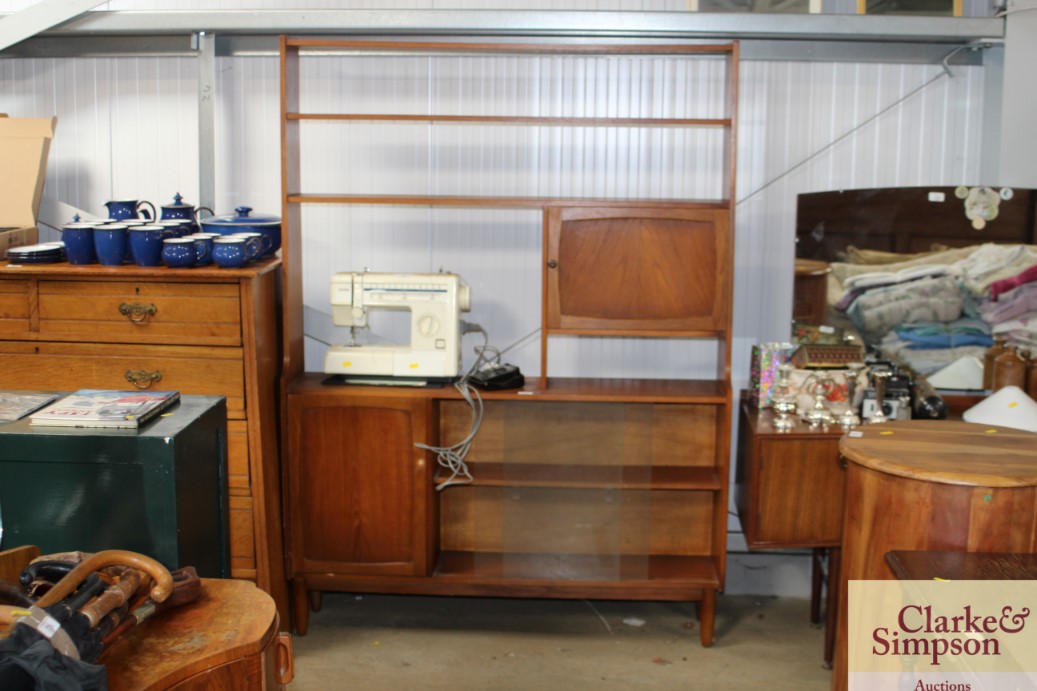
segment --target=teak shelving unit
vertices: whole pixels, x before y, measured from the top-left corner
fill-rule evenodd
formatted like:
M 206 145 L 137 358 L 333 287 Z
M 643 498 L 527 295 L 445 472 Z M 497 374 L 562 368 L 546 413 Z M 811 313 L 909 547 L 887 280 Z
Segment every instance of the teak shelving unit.
M 535 597 L 683 600 L 700 602 L 701 644 L 712 644 L 716 593 L 723 588 L 725 575 L 730 431 L 731 282 L 738 62 L 738 43 L 674 45 L 364 41 L 281 37 L 281 61 L 285 381 L 285 457 L 283 473 L 288 569 L 293 591 L 295 629 L 305 634 L 309 611 L 324 590 Z M 414 446 L 459 439 L 469 432 L 470 410 L 455 390 L 323 385 L 323 374 L 303 372 L 301 208 L 308 204 L 406 205 L 543 209 L 542 374 L 520 390 L 484 393 L 485 416 L 468 458 L 475 482 L 442 488 L 448 477 L 431 454 Z M 301 124 L 310 121 L 349 123 L 360 121 L 549 126 L 720 128 L 722 142 L 714 152 L 724 198 L 712 200 L 453 196 L 330 193 L 314 194 L 302 189 Z M 309 51 L 355 53 L 594 55 L 676 55 L 724 60 L 725 106 L 714 118 L 620 118 L 381 113 L 312 113 L 300 111 L 301 62 Z M 571 379 L 548 376 L 547 341 L 554 334 L 712 339 L 717 344 L 716 377 L 702 380 Z

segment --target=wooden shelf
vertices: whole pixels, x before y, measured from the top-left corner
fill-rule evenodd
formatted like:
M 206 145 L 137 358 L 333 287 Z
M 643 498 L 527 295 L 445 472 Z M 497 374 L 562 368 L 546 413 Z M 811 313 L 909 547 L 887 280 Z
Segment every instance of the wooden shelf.
M 545 388 L 537 378 L 528 378 L 523 388 L 500 391 L 482 391 L 479 396 L 488 401 L 529 401 L 533 399 L 548 401 L 625 402 L 699 404 L 724 407 L 729 401 L 729 386 L 724 380 L 675 380 L 584 378 L 549 378 Z M 411 397 L 460 400 L 462 396 L 451 386 L 436 388 L 426 388 L 368 385 L 325 385 L 328 374 L 310 372 L 293 379 L 288 388 L 288 394 L 308 393 L 331 397 Z
M 363 113 L 294 113 L 285 113 L 286 120 L 307 121 L 332 121 L 436 124 L 434 123 L 468 125 L 476 124 L 503 125 L 582 127 L 717 127 L 726 128 L 731 126 L 730 118 L 620 118 L 596 117 L 516 116 L 460 115 Z
M 164 266 L 152 267 L 142 267 L 131 264 L 116 266 L 106 266 L 98 264 L 76 265 L 61 262 L 50 264 L 20 264 L 7 261 L 0 261 L 0 275 L 25 275 L 30 277 L 80 280 L 145 279 L 149 281 L 195 281 L 208 282 L 251 277 L 267 273 L 278 268 L 281 263 L 278 257 L 250 263 L 240 268 L 225 268 L 214 265 L 186 268 L 172 268 Z
M 333 204 L 423 206 L 507 208 L 528 208 L 540 210 L 544 207 L 559 205 L 578 207 L 599 207 L 605 204 L 633 208 L 661 208 L 679 205 L 691 208 L 716 209 L 729 209 L 730 201 L 726 199 L 707 200 L 639 199 L 600 199 L 551 197 L 438 195 L 314 193 L 293 192 L 288 194 L 287 202 L 291 204 Z
M 658 595 L 659 589 L 720 588 L 721 580 L 712 558 L 708 556 L 619 555 L 615 556 L 556 554 L 445 552 L 440 553 L 433 578 L 448 581 L 492 581 L 498 585 L 517 585 L 534 581 L 542 583 L 549 582 L 553 585 L 566 584 L 588 591 L 621 584 L 646 589 L 639 593 L 632 588 L 629 597 L 640 600 L 645 591 Z
M 480 486 L 606 489 L 683 490 L 717 491 L 724 485 L 713 467 L 639 466 L 574 465 L 556 464 L 502 463 L 481 463 L 474 461 L 467 464 L 474 478 L 473 485 Z M 436 485 L 445 482 L 450 475 L 449 471 L 440 468 L 435 477 Z
M 461 41 L 453 42 L 432 42 L 387 40 L 383 41 L 324 38 L 300 38 L 284 37 L 283 42 L 284 47 L 304 50 L 336 50 L 347 54 L 351 52 L 366 53 L 467 54 L 477 55 L 488 54 L 579 55 L 706 55 L 727 56 L 737 51 L 737 43 L 669 44 L 652 43 L 646 44 L 538 43 L 506 43 Z

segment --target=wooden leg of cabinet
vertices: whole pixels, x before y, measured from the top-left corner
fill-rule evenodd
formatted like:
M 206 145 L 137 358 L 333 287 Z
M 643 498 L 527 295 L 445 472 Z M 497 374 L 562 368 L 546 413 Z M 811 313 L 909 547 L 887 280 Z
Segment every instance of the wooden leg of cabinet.
M 315 613 L 320 611 L 322 607 L 322 600 L 323 592 L 314 590 L 315 591 L 309 591 L 308 597 L 310 610 Z
M 698 606 L 698 610 L 700 626 L 700 639 L 702 647 L 711 647 L 714 641 L 714 629 L 717 591 L 712 589 L 706 589 Z
M 303 637 L 308 632 L 310 597 L 304 578 L 295 578 L 292 582 L 292 599 L 293 621 L 296 634 Z
M 828 548 L 828 558 L 826 584 L 827 591 L 826 600 L 824 649 L 823 665 L 827 669 L 831 669 L 833 664 L 835 641 L 837 626 L 838 610 L 840 602 L 839 595 L 841 563 L 841 547 Z
M 812 572 L 810 612 L 810 622 L 816 624 L 820 622 L 821 612 L 821 598 L 825 571 L 823 561 L 825 554 L 825 548 L 814 548 L 812 551 Z

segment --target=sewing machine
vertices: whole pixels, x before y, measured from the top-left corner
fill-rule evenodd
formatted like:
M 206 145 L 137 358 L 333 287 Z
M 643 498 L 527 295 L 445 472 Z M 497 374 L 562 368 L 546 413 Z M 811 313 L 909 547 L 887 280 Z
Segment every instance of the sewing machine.
M 344 272 L 333 275 L 331 286 L 332 319 L 335 325 L 350 327 L 352 336 L 350 344 L 330 346 L 325 358 L 325 373 L 335 375 L 402 378 L 406 379 L 425 378 L 446 379 L 459 377 L 461 364 L 460 313 L 470 310 L 470 292 L 468 286 L 461 285 L 460 276 L 448 273 L 419 273 L 407 274 L 356 272 Z M 410 311 L 410 345 L 378 345 L 358 344 L 355 337 L 357 329 L 367 327 L 369 311 L 381 309 Z

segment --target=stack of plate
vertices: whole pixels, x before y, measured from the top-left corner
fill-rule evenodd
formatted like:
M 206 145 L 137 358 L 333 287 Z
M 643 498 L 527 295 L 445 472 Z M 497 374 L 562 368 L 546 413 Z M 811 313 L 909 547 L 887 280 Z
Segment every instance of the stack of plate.
M 61 262 L 65 260 L 64 246 L 62 242 L 50 242 L 11 248 L 6 251 L 6 257 L 12 263 L 27 264 L 50 263 Z

